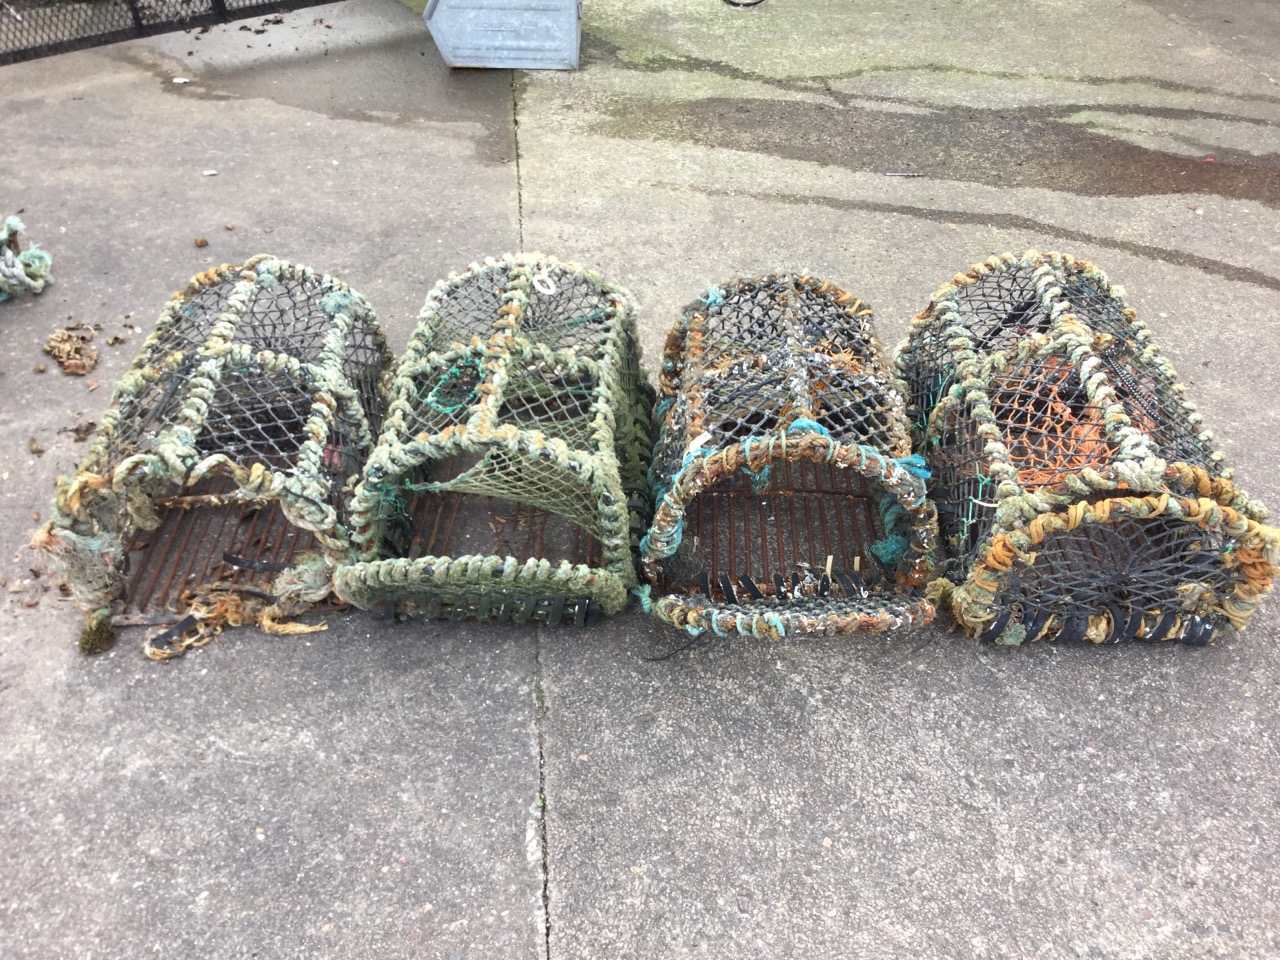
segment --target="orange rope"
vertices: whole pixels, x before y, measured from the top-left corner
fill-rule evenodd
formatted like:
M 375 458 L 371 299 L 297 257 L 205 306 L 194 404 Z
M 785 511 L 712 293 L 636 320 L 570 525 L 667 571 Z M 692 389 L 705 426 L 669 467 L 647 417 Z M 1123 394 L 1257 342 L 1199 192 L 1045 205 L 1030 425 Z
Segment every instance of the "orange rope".
M 1096 406 L 1086 406 L 1081 415 L 1074 412 L 1070 404 L 1060 398 L 1059 389 L 1072 371 L 1070 361 L 1059 357 L 1048 357 L 1033 371 L 1028 370 L 1010 378 L 993 402 L 998 418 L 1004 420 L 1005 444 L 1013 453 L 1019 483 L 1026 489 L 1036 489 L 1057 483 L 1063 475 L 1102 465 L 1115 455 L 1107 440 L 1101 412 Z M 1024 392 L 1024 385 L 1034 384 L 1035 394 Z

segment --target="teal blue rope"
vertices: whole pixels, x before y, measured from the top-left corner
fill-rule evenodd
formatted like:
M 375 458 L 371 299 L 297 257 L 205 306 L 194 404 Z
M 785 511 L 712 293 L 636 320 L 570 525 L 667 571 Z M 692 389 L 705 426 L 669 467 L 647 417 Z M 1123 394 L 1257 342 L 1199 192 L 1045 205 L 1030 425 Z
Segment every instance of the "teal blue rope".
M 832 437 L 830 430 L 814 420 L 806 418 L 798 418 L 787 427 L 787 433 L 790 434 L 801 432 L 810 432 L 817 433 L 829 439 Z
M 920 454 L 913 454 L 907 457 L 900 458 L 896 461 L 903 469 L 920 479 L 927 480 L 931 477 L 931 472 L 927 467 L 924 457 Z

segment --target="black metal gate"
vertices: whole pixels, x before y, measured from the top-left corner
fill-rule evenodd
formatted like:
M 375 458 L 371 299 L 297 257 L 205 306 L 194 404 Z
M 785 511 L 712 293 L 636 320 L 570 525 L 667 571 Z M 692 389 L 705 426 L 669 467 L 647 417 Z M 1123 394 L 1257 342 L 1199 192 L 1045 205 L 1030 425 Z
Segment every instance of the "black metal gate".
M 0 65 L 8 64 L 92 46 L 182 29 L 318 5 L 329 0 L 163 0 L 0 0 Z

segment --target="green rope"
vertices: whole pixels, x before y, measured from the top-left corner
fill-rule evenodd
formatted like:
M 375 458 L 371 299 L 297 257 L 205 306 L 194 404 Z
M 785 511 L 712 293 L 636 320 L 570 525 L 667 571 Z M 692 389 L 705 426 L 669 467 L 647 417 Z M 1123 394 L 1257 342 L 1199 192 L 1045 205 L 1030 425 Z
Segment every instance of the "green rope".
M 25 227 L 17 217 L 7 217 L 0 226 L 0 303 L 22 292 L 39 293 L 51 279 L 52 256 L 33 245 L 25 251 L 20 251 L 19 234 Z
M 450 415 L 471 405 L 477 396 L 476 389 L 482 378 L 480 362 L 474 359 L 466 359 L 449 368 L 425 398 L 426 405 L 440 414 Z M 441 397 L 446 393 L 461 389 L 468 391 L 457 403 L 441 403 Z

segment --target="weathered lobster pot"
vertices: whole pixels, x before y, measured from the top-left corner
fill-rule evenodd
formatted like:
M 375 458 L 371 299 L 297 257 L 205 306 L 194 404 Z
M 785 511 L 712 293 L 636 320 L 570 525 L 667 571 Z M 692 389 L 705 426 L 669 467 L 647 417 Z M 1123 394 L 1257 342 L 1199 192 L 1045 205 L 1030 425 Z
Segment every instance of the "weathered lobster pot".
M 1268 512 L 1238 490 L 1174 371 L 1118 288 L 1092 264 L 1064 255 L 1031 253 L 1007 255 L 976 265 L 938 290 L 896 356 L 900 374 L 910 387 L 912 419 L 932 472 L 931 490 L 950 555 L 941 587 L 961 625 L 984 638 L 1010 645 L 1041 638 L 1100 643 L 1132 639 L 1206 642 L 1221 628 L 1243 629 L 1275 574 L 1277 530 L 1261 523 Z
M 386 603 L 428 616 L 583 624 L 621 609 L 636 582 L 633 545 L 646 520 L 647 418 L 653 395 L 640 374 L 633 303 L 625 291 L 576 266 L 532 255 L 484 261 L 439 283 L 429 294 L 407 351 L 398 366 L 381 437 L 368 462 L 355 499 L 353 531 L 360 561 L 337 570 L 334 585 L 340 597 L 365 608 Z
M 836 634 L 883 630 L 930 620 L 934 609 L 919 590 L 932 576 L 936 539 L 936 511 L 926 500 L 923 462 L 912 451 L 904 398 L 872 329 L 872 309 L 832 284 L 805 276 L 775 275 L 731 281 L 688 306 L 667 339 L 655 418 L 656 440 L 651 477 L 656 504 L 652 524 L 641 544 L 646 609 L 695 636 L 704 632 L 774 637 L 804 633 Z
M 81 646 L 89 650 L 111 640 L 111 621 L 157 623 L 188 612 L 178 629 L 148 646 L 149 655 L 162 658 L 208 639 L 219 624 L 258 620 L 265 626 L 328 595 L 332 566 L 351 557 L 346 503 L 377 435 L 386 378 L 393 362 L 376 318 L 363 297 L 333 279 L 271 257 L 258 255 L 240 266 L 223 266 L 198 276 L 166 305 L 154 332 L 119 383 L 88 454 L 72 477 L 60 480 L 53 516 L 33 542 L 53 557 L 80 603 L 91 612 Z

